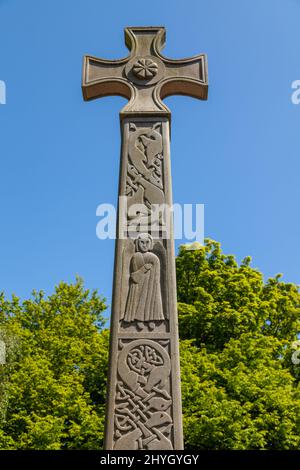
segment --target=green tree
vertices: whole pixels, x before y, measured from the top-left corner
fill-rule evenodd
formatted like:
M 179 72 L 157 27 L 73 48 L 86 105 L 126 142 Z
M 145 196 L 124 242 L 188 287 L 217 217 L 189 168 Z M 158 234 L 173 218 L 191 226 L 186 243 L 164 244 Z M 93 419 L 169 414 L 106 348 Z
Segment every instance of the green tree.
M 7 364 L 0 366 L 1 381 L 0 416 L 0 449 L 87 449 L 98 448 L 102 446 L 108 347 L 108 331 L 102 330 L 103 322 L 102 312 L 105 308 L 104 300 L 98 296 L 96 292 L 91 293 L 83 288 L 83 283 L 79 279 L 73 286 L 61 282 L 52 296 L 45 298 L 43 292 L 35 292 L 32 299 L 22 303 L 14 296 L 11 302 L 6 301 L 3 294 L 0 298 L 0 329 L 7 345 Z
M 261 273 L 250 267 L 250 258 L 245 258 L 239 266 L 234 257 L 223 254 L 219 243 L 207 239 L 205 247 L 191 251 L 182 246 L 177 259 L 177 274 L 181 347 L 181 359 L 185 441 L 188 448 L 207 449 L 300 449 L 300 401 L 299 366 L 293 365 L 291 358 L 294 343 L 300 332 L 300 296 L 297 285 L 281 282 L 279 275 L 265 282 Z

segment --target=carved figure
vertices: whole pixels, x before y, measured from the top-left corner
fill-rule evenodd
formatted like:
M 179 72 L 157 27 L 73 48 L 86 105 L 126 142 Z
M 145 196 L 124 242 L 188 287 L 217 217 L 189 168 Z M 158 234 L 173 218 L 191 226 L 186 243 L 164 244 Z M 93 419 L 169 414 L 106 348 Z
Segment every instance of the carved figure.
M 136 252 L 132 257 L 130 265 L 130 275 L 128 296 L 123 321 L 128 322 L 137 321 L 137 325 L 138 329 L 143 329 L 145 323 L 147 323 L 150 330 L 155 327 L 155 322 L 164 320 L 161 294 L 160 277 L 160 260 L 155 254 L 150 252 L 153 247 L 153 241 L 151 235 L 142 233 L 136 238 Z

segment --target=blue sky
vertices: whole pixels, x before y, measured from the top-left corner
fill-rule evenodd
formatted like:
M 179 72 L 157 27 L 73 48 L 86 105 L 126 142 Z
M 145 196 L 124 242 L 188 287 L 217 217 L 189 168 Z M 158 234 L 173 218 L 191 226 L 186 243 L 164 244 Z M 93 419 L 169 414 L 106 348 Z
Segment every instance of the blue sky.
M 180 203 L 205 203 L 205 235 L 220 241 L 226 253 L 236 254 L 239 260 L 247 255 L 253 256 L 253 266 L 262 270 L 267 278 L 281 271 L 284 280 L 298 283 L 300 260 L 299 178 L 300 170 L 299 137 L 300 107 L 291 103 L 291 83 L 300 78 L 300 0 L 220 0 L 150 1 L 53 0 L 46 2 L 35 0 L 0 0 L 0 77 L 7 85 L 7 105 L 0 105 L 1 138 L 0 143 L 1 167 L 0 201 L 1 219 L 0 242 L 0 289 L 10 296 L 13 292 L 25 299 L 35 287 L 50 293 L 60 280 L 73 281 L 77 274 L 83 277 L 88 288 L 97 288 L 110 301 L 113 270 L 114 241 L 98 241 L 95 233 L 97 221 L 96 208 L 100 203 L 116 203 L 117 196 L 120 138 L 118 112 L 126 104 L 123 98 L 111 97 L 87 103 L 81 99 L 81 78 L 82 56 L 88 54 L 110 59 L 127 56 L 123 33 L 124 26 L 163 25 L 167 28 L 167 42 L 164 54 L 172 58 L 181 58 L 204 52 L 208 54 L 210 91 L 207 103 L 185 97 L 170 97 L 165 101 L 172 111 L 172 134 L 171 151 L 174 201 Z

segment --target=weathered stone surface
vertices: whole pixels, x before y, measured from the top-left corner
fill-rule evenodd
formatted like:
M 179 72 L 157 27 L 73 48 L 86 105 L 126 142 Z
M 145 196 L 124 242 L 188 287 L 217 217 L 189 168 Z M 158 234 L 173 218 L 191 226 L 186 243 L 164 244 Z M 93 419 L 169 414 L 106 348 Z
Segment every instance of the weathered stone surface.
M 125 29 L 125 38 L 126 44 L 131 51 L 129 57 L 119 60 L 104 60 L 89 56 L 84 57 L 82 86 L 84 99 L 88 100 L 110 95 L 121 95 L 130 101 L 121 112 L 121 116 L 138 114 L 149 115 L 169 115 L 170 111 L 162 101 L 167 96 L 176 94 L 192 96 L 201 99 L 206 99 L 208 90 L 206 56 L 203 54 L 180 60 L 174 60 L 166 58 L 160 52 L 165 43 L 165 29 L 161 27 L 134 27 Z M 145 74 L 137 67 L 146 61 L 144 68 Z
M 110 358 L 105 439 L 105 449 L 183 449 L 176 293 L 175 262 L 172 223 L 168 213 L 153 215 L 155 205 L 172 205 L 172 197 L 169 142 L 170 138 L 170 110 L 162 103 L 163 98 L 172 94 L 183 94 L 202 99 L 207 99 L 207 70 L 205 54 L 188 59 L 174 60 L 165 58 L 160 52 L 165 40 L 165 30 L 161 27 L 136 27 L 125 29 L 125 41 L 131 52 L 130 56 L 120 60 L 109 61 L 88 56 L 84 58 L 82 87 L 84 99 L 88 100 L 115 94 L 128 98 L 129 102 L 120 113 L 122 138 L 121 165 L 119 195 L 126 199 L 128 209 L 126 215 L 120 215 L 118 222 L 118 234 L 125 233 L 126 237 L 117 238 L 116 244 L 111 331 Z M 157 230 L 149 232 L 147 225 L 151 218 L 156 222 Z M 169 236 L 165 237 L 167 227 L 171 227 Z

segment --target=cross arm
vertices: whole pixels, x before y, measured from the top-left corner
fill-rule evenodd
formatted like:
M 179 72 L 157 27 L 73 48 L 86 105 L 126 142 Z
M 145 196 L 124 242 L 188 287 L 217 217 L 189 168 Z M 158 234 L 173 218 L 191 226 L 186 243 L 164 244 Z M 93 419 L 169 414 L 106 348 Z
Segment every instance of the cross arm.
M 127 58 L 118 60 L 107 60 L 85 55 L 83 63 L 82 86 L 83 97 L 86 101 L 97 98 L 114 95 L 118 95 L 130 100 L 134 92 L 133 87 L 127 79 L 123 77 L 123 69 L 128 60 Z
M 206 55 L 202 54 L 189 58 L 177 60 L 168 59 L 160 54 L 161 59 L 165 65 L 166 69 L 166 77 L 158 85 L 156 92 L 157 98 L 163 99 L 171 95 L 184 95 L 189 96 L 203 100 L 206 100 L 208 95 L 207 59 Z

